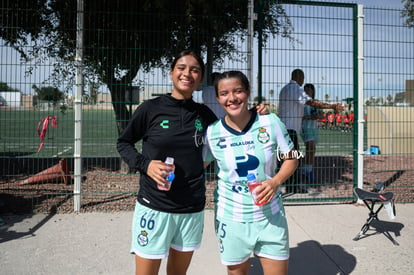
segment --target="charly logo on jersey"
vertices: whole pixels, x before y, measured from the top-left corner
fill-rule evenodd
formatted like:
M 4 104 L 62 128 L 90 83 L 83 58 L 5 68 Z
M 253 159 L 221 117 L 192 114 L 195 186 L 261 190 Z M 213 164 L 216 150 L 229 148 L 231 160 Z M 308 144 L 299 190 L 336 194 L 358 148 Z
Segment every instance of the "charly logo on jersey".
M 259 132 L 257 138 L 259 142 L 263 144 L 268 142 L 270 140 L 270 136 L 266 129 L 262 127 L 259 130 Z
M 137 240 L 137 241 L 140 246 L 146 246 L 148 243 L 148 233 L 144 230 L 138 235 Z
M 170 128 L 169 127 L 169 120 L 163 120 L 160 124 L 161 128 L 166 129 Z
M 224 138 L 220 138 L 216 145 L 217 146 L 221 149 L 223 149 L 227 147 L 226 143 L 226 139 Z

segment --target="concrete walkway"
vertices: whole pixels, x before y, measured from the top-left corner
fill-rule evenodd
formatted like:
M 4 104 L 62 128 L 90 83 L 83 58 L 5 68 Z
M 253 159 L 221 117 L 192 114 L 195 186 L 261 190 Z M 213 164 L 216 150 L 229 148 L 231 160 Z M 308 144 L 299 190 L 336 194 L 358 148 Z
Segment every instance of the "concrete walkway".
M 381 211 L 379 217 L 382 222 L 375 223 L 376 229 L 367 231 L 367 236 L 357 241 L 353 240 L 368 217 L 368 209 L 363 205 L 316 205 L 286 206 L 290 233 L 291 256 L 288 273 L 293 275 L 382 274 L 414 274 L 414 204 L 396 204 L 397 217 L 393 220 L 389 220 L 385 211 Z M 134 274 L 134 258 L 129 252 L 132 212 L 119 212 L 117 213 L 95 213 L 19 216 L 3 216 L 4 223 L 0 227 L 0 274 L 6 274 L 120 274 Z M 215 274 L 226 274 L 226 268 L 221 265 L 213 227 L 213 212 L 206 209 L 206 221 L 202 246 L 194 255 L 188 274 L 192 275 Z M 254 258 L 251 258 L 251 274 L 262 274 L 259 262 Z M 395 245 L 382 233 L 387 231 L 399 245 Z M 160 274 L 165 274 L 165 261 L 163 261 Z

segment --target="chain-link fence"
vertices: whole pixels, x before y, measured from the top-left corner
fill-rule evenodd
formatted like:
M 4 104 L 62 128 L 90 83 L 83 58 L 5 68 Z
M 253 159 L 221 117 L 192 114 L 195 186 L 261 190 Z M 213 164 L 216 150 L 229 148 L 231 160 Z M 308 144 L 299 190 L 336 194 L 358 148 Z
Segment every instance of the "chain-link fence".
M 214 16 L 194 13 L 189 17 L 176 12 L 174 7 L 170 12 L 150 10 L 144 12 L 136 7 L 107 7 L 87 5 L 84 12 L 84 85 L 81 98 L 76 96 L 77 88 L 75 81 L 76 64 L 60 60 L 75 60 L 76 7 L 53 7 L 67 13 L 50 21 L 52 25 L 42 25 L 31 17 L 36 9 L 5 6 L 1 9 L 2 26 L 0 52 L 1 60 L 0 125 L 0 190 L 1 212 L 54 211 L 66 212 L 74 209 L 74 177 L 80 177 L 81 211 L 105 211 L 133 209 L 139 174 L 126 174 L 115 146 L 118 133 L 139 103 L 171 91 L 168 71 L 169 58 L 155 59 L 164 52 L 171 53 L 189 47 L 199 49 L 207 63 L 208 72 L 236 69 L 249 74 L 252 67 L 252 101 L 265 101 L 271 111 L 277 112 L 279 91 L 290 79 L 292 69 L 299 68 L 305 72 L 305 83 L 314 83 L 317 99 L 326 102 L 343 104 L 346 109 L 340 115 L 326 109 L 318 120 L 319 141 L 316 147 L 314 170 L 314 182 L 317 192 L 293 195 L 285 198 L 286 202 L 350 202 L 354 200 L 352 191 L 360 175 L 365 188 L 373 188 L 377 181 L 382 181 L 388 190 L 394 191 L 398 202 L 410 202 L 414 201 L 413 172 L 413 129 L 414 29 L 404 26 L 399 10 L 363 8 L 363 32 L 357 30 L 359 16 L 355 5 L 326 5 L 312 2 L 308 5 L 300 3 L 275 6 L 275 14 L 279 14 L 279 35 L 271 36 L 265 29 L 253 38 L 253 47 L 249 48 L 249 33 L 245 31 L 219 33 L 211 40 L 211 31 L 214 25 L 227 20 L 224 15 Z M 207 169 L 207 207 L 211 208 L 216 179 L 213 165 Z M 57 45 L 47 38 L 34 35 L 37 27 L 50 28 L 52 34 L 66 40 Z M 266 7 L 262 17 L 260 7 L 255 7 L 258 14 L 255 27 L 268 26 L 270 19 Z M 80 120 L 75 115 L 75 104 L 81 104 L 81 137 L 75 137 L 75 124 Z M 358 85 L 362 80 L 355 75 L 358 71 L 363 72 L 363 103 L 358 101 Z M 247 18 L 247 8 L 241 9 L 239 4 L 231 2 L 229 13 L 243 12 Z M 19 34 L 24 22 L 29 30 L 26 42 Z M 81 159 L 82 174 L 74 175 L 76 159 Z M 363 41 L 364 49 L 358 56 L 357 46 L 358 40 Z M 75 147 L 81 139 L 81 156 L 75 155 Z M 196 91 L 193 98 L 201 101 L 201 91 Z M 362 136 L 363 149 L 359 151 L 358 142 Z M 305 144 L 300 139 L 300 147 L 305 155 Z M 364 66 L 358 69 L 358 62 L 362 57 Z M 10 46 L 12 42 L 23 55 Z M 232 41 L 233 48 L 223 46 Z M 249 55 L 253 56 L 253 63 L 249 65 Z M 357 113 L 363 106 L 362 117 Z M 219 57 L 220 46 L 225 49 Z M 247 19 L 239 22 L 247 26 Z

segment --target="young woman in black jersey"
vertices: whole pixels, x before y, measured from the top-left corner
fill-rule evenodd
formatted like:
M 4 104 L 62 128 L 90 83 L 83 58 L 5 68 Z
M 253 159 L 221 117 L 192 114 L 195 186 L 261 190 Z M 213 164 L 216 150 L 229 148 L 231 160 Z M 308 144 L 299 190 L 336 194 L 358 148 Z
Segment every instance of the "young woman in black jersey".
M 168 257 L 167 274 L 185 274 L 190 263 L 193 253 L 199 246 L 201 241 L 204 222 L 205 190 L 205 183 L 202 156 L 202 141 L 206 127 L 217 119 L 213 112 L 206 106 L 192 101 L 192 94 L 201 83 L 204 76 L 204 64 L 201 58 L 192 51 L 183 51 L 176 57 L 171 66 L 170 75 L 173 85 L 173 90 L 170 94 L 146 101 L 138 107 L 125 130 L 120 136 L 117 143 L 117 148 L 121 156 L 128 164 L 132 168 L 140 172 L 140 188 L 138 192 L 133 222 L 131 252 L 135 254 L 136 264 L 136 274 L 158 274 L 161 259 Z M 169 191 L 160 190 L 159 186 L 166 185 L 166 176 L 174 168 L 175 177 Z M 168 156 L 174 158 L 174 166 L 163 163 Z M 142 151 L 138 152 L 135 147 L 135 143 L 142 139 Z

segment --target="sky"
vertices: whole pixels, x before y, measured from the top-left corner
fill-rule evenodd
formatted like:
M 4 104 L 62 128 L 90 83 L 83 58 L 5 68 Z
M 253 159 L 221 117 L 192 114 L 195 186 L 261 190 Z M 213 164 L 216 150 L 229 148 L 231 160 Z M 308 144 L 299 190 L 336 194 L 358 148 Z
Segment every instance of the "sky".
M 365 6 L 374 7 L 387 7 L 402 8 L 403 6 L 401 0 L 356 0 L 352 1 L 344 0 L 341 1 L 337 0 L 331 0 L 327 1 L 323 0 L 319 0 L 319 2 L 334 2 L 349 3 L 353 3 L 360 4 Z
M 291 19 L 295 29 L 295 36 L 301 43 L 296 44 L 294 48 L 288 43 L 282 39 L 276 39 L 270 43 L 264 53 L 262 70 L 263 80 L 262 91 L 264 96 L 267 100 L 272 99 L 269 91 L 274 90 L 273 100 L 277 100 L 278 92 L 290 80 L 290 72 L 297 67 L 305 71 L 305 83 L 314 83 L 316 87 L 318 99 L 324 100 L 325 95 L 329 95 L 329 100 L 340 101 L 348 97 L 353 97 L 353 60 L 352 49 L 353 45 L 352 18 L 351 9 L 328 7 L 313 7 L 309 6 L 298 9 L 287 5 L 287 14 Z M 352 1 L 339 1 L 334 0 L 325 2 L 342 2 L 356 3 L 364 5 L 364 68 L 364 99 L 374 96 L 384 97 L 405 91 L 405 80 L 414 78 L 414 52 L 413 48 L 414 36 L 414 29 L 402 28 L 402 20 L 399 11 L 403 6 L 400 0 Z M 320 13 L 324 20 L 318 18 Z

